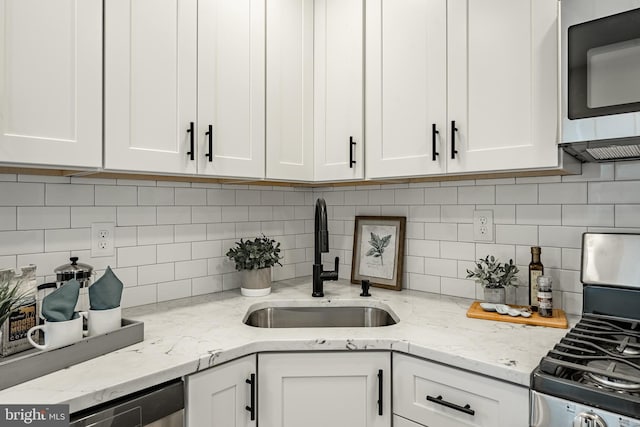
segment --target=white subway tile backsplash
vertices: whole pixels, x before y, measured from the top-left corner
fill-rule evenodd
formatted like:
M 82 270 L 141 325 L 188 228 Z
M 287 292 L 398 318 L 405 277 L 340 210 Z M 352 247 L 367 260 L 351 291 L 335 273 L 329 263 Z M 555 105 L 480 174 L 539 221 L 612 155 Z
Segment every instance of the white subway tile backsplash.
M 571 226 L 614 226 L 614 205 L 566 205 L 562 207 L 562 225 Z
M 175 243 L 173 244 L 166 244 L 157 246 L 157 263 L 168 262 L 190 260 L 191 258 L 191 243 Z
M 369 204 L 369 195 L 368 191 L 357 191 L 344 191 L 345 197 L 345 201 L 350 205 L 360 206 Z
M 17 267 L 33 264 L 37 265 L 36 274 L 38 276 L 54 275 L 54 269 L 58 267 L 69 263 L 70 253 L 69 251 L 63 251 L 61 252 L 40 253 L 21 255 L 17 255 Z M 80 259 L 79 262 L 86 262 L 86 259 Z
M 145 186 L 153 186 L 155 187 L 159 183 L 153 180 L 147 180 L 125 179 L 117 179 L 116 183 L 117 185 L 130 186 L 142 187 Z
M 16 230 L 17 224 L 17 214 L 16 210 L 21 208 L 11 207 L 0 207 L 0 231 Z
M 400 205 L 424 205 L 424 190 L 412 188 L 413 189 L 399 189 L 395 190 L 395 204 Z
M 271 206 L 249 206 L 249 221 L 271 221 L 273 218 L 273 210 Z
M 269 191 L 261 191 L 261 205 L 275 206 L 278 205 L 284 205 L 284 191 L 267 190 Z
M 192 216 L 192 223 L 196 224 L 201 223 L 212 223 L 221 222 L 222 215 L 221 214 L 221 207 L 213 206 L 195 206 L 191 208 Z
M 138 267 L 127 267 L 125 268 L 113 268 L 112 270 L 113 272 L 123 284 L 125 287 L 136 286 L 138 285 Z M 95 277 L 100 278 L 104 272 L 102 271 Z
M 222 291 L 222 276 L 207 276 L 205 277 L 198 277 L 192 279 L 192 295 L 195 296 Z
M 476 205 L 476 210 L 493 210 L 493 218 L 494 224 L 516 224 L 516 205 Z
M 492 255 L 498 259 L 502 262 L 507 262 L 511 259 L 515 260 L 515 245 L 493 244 L 476 243 L 476 259 L 484 258 L 488 255 Z
M 301 192 L 285 192 L 284 195 L 284 205 L 292 206 L 293 205 L 304 205 L 305 201 L 305 194 Z
M 561 176 L 535 176 L 531 177 L 516 177 L 516 184 L 520 184 L 541 183 L 554 183 L 561 182 Z
M 212 189 L 207 191 L 207 205 L 236 205 L 236 194 L 235 190 L 225 189 Z
M 581 248 L 581 243 L 582 234 L 588 230 L 584 227 L 552 226 L 539 226 L 539 243 L 541 246 L 545 246 L 565 248 Z
M 9 256 L 0 256 L 0 269 L 7 268 L 11 268 L 15 269 L 17 264 L 17 256 L 13 255 Z M 41 275 L 41 271 L 37 271 L 37 275 Z
M 101 222 L 110 222 L 115 223 L 117 219 L 116 211 L 116 207 L 70 207 L 71 219 L 71 228 L 79 228 L 90 227 L 92 223 Z M 64 208 L 51 208 L 54 209 L 66 209 Z
M 473 242 L 475 241 L 473 229 L 473 224 L 458 224 L 458 241 L 469 242 Z
M 196 277 L 202 277 L 207 276 L 207 259 L 199 259 L 197 260 L 178 262 L 175 263 L 175 276 L 176 280 L 184 279 L 188 279 Z
M 6 231 L 0 232 L 0 255 L 10 255 L 36 253 L 44 252 L 44 230 L 30 230 L 28 231 Z
M 440 244 L 440 257 L 445 259 L 468 260 L 472 261 L 475 260 L 475 244 L 471 243 L 459 242 L 451 242 L 442 241 Z
M 174 263 L 165 263 L 161 264 L 156 264 L 137 267 L 138 281 L 139 285 L 143 285 L 171 281 L 175 279 L 175 268 Z
M 190 278 L 185 280 L 179 280 L 171 282 L 159 283 L 157 286 L 157 294 L 158 302 L 172 300 L 191 296 L 191 282 Z
M 117 207 L 117 225 L 120 226 L 147 225 L 152 225 L 156 224 L 156 207 Z
M 409 220 L 419 222 L 440 222 L 441 217 L 440 206 L 411 206 L 409 210 Z
M 516 208 L 516 224 L 547 225 L 562 225 L 562 205 L 518 205 Z
M 640 161 L 636 161 L 628 162 L 617 162 L 611 165 L 615 165 L 615 180 L 640 180 Z
M 539 204 L 583 204 L 587 203 L 587 183 L 555 183 L 551 184 L 539 184 Z
M 425 238 L 431 240 L 458 241 L 457 230 L 457 224 L 451 223 L 425 223 Z
M 157 260 L 156 253 L 156 246 L 152 245 L 150 246 L 141 246 L 117 248 L 116 250 L 117 256 L 117 267 L 127 267 L 145 265 L 156 264 Z
M 22 230 L 35 229 L 70 228 L 70 207 L 17 207 L 17 229 Z M 15 222 L 16 208 L 9 208 L 13 210 L 13 225 L 15 230 Z
M 73 229 L 67 228 L 63 229 L 45 230 L 45 252 L 54 252 L 76 250 L 90 249 L 91 236 L 90 233 L 90 228 L 85 228 Z
M 204 224 L 187 224 L 185 225 L 175 225 L 174 232 L 174 240 L 176 243 L 185 242 L 196 242 L 198 241 L 207 240 L 207 226 Z
M 471 186 L 469 187 L 458 187 L 458 203 L 462 205 L 467 204 L 495 204 L 495 186 Z
M 43 206 L 45 198 L 45 184 L 35 183 L 0 182 L 0 206 Z
M 420 240 L 414 240 L 412 239 L 408 241 L 408 250 L 407 254 L 409 255 L 425 257 L 430 257 L 434 258 L 440 256 L 440 246 L 438 241 Z
M 158 225 L 175 224 L 187 224 L 191 223 L 192 212 L 192 208 L 187 206 L 159 206 L 156 208 L 157 212 L 157 221 L 156 221 Z
M 207 204 L 207 190 L 203 189 L 195 188 L 175 188 L 175 205 L 195 206 Z
M 430 205 L 453 204 L 457 204 L 458 192 L 458 187 L 439 187 L 435 188 L 425 188 L 425 204 Z
M 465 223 L 473 223 L 473 211 L 475 210 L 474 206 L 458 205 L 441 205 L 441 218 L 442 222 Z
M 89 206 L 94 205 L 94 190 L 95 186 L 91 185 L 61 184 L 45 184 L 45 204 L 48 206 Z M 30 184 L 33 185 L 40 185 L 38 184 Z
M 418 222 L 406 222 L 406 232 L 405 237 L 408 239 L 425 239 L 425 224 Z M 330 227 L 330 233 L 336 233 L 331 231 Z
M 574 182 L 581 181 L 579 182 L 594 181 L 614 181 L 614 163 L 582 163 L 582 175 L 568 175 L 562 176 L 562 182 Z
M 95 187 L 95 206 L 136 206 L 138 203 L 138 187 L 130 186 L 109 186 L 101 185 Z
M 568 313 L 582 313 L 583 307 L 583 302 L 582 293 L 566 292 L 562 292 L 562 302 L 561 306 L 564 311 Z M 558 307 L 557 303 L 558 302 L 554 301 L 554 306 Z
M 169 206 L 174 204 L 176 197 L 174 193 L 174 188 L 166 187 L 138 187 L 137 201 L 140 206 L 148 205 L 163 206 Z M 185 190 L 183 189 L 175 189 L 178 190 Z
M 339 220 L 353 220 L 355 216 L 355 206 L 337 206 L 333 208 L 333 217 L 330 219 Z
M 442 277 L 441 282 L 441 292 L 443 295 L 447 295 L 466 298 L 475 298 L 475 290 L 474 282 L 471 280 L 462 279 L 446 277 Z
M 538 226 L 520 225 L 495 225 L 495 242 L 498 244 L 517 244 L 535 246 L 538 242 Z
M 615 205 L 615 227 L 640 227 L 640 205 Z
M 236 233 L 235 229 L 237 225 L 234 223 L 217 223 L 213 224 L 207 224 L 207 240 L 214 240 L 231 239 L 235 238 Z
M 235 263 L 226 257 L 221 257 L 217 258 L 208 259 L 208 275 L 216 275 L 230 273 L 235 271 Z
M 157 302 L 157 289 L 156 285 L 148 285 L 146 286 L 125 287 L 123 290 L 122 301 L 122 307 L 125 308 L 133 306 L 143 305 Z
M 611 203 L 640 203 L 640 184 L 636 181 L 618 181 L 616 182 L 592 182 L 588 183 L 588 198 L 590 204 Z
M 270 236 L 280 235 L 284 234 L 284 230 L 285 224 L 283 221 L 267 221 L 265 222 L 261 222 L 260 227 L 262 233 L 269 237 Z
M 259 236 L 261 233 L 261 226 L 260 222 L 243 222 L 236 224 L 236 238 L 252 239 Z
M 137 228 L 138 235 L 137 236 L 138 245 L 152 245 L 169 243 L 173 243 L 174 239 L 174 227 L 170 225 L 162 225 L 158 226 L 142 226 Z
M 260 205 L 260 200 L 261 198 L 260 191 L 254 190 L 236 190 L 236 205 Z
M 415 273 L 424 274 L 424 258 L 419 256 L 405 256 L 405 261 L 406 265 L 405 270 L 408 273 Z
M 35 175 L 27 175 L 17 174 L 17 182 L 31 182 L 54 183 L 71 183 L 70 177 L 61 176 Z
M 567 270 L 580 270 L 581 266 L 581 259 L 582 251 L 579 249 L 562 248 L 562 263 L 561 268 Z
M 249 211 L 247 206 L 223 206 L 221 212 L 221 222 L 235 222 L 248 221 L 248 213 Z
M 136 246 L 137 244 L 137 227 L 115 227 L 115 248 L 121 247 Z
M 394 190 L 388 190 L 382 189 L 384 190 L 373 190 L 369 191 L 369 204 L 374 205 L 390 205 L 394 204 L 395 197 L 394 194 Z
M 538 185 L 532 184 L 520 185 L 517 184 L 513 185 L 496 185 L 496 204 L 538 204 Z
M 408 273 L 409 280 L 408 289 L 425 292 L 437 293 L 441 293 L 441 278 L 437 276 L 413 273 Z
M 430 258 L 426 257 L 425 260 L 425 273 L 430 275 L 450 277 L 457 277 L 457 261 L 448 259 L 436 258 Z

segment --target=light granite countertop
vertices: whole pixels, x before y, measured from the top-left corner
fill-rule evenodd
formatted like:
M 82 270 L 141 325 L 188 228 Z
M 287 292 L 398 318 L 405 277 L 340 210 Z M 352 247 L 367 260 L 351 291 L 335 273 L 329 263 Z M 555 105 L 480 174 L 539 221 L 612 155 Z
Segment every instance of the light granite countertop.
M 126 309 L 124 317 L 144 321 L 146 338 L 142 342 L 34 380 L 0 391 L 0 403 L 69 403 L 71 413 L 249 354 L 264 351 L 343 350 L 394 350 L 450 365 L 528 387 L 530 374 L 541 358 L 565 334 L 567 330 L 466 318 L 466 312 L 472 300 L 404 290 L 400 292 L 371 288 L 372 298 L 359 297 L 360 288 L 345 281 L 325 282 L 325 298 L 311 298 L 310 278 L 278 281 L 269 296 L 256 298 L 242 297 L 238 290 Z M 248 326 L 242 323 L 249 306 L 274 301 L 301 304 L 339 305 L 366 304 L 381 306 L 386 304 L 401 320 L 396 325 L 374 328 L 325 328 L 263 329 Z

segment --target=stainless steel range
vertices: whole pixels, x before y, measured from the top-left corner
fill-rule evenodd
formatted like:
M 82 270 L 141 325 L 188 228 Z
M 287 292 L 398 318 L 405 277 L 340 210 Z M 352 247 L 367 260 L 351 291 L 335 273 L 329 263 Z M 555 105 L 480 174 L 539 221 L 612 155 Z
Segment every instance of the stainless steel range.
M 532 404 L 531 425 L 537 427 L 640 427 L 640 234 L 587 233 L 583 234 L 581 280 L 584 286 L 582 319 L 542 360 L 532 375 Z

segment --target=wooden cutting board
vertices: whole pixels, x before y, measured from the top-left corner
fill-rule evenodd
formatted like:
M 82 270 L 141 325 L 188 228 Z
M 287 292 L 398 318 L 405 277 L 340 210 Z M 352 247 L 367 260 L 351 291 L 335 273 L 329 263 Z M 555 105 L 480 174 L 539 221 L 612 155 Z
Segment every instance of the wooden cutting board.
M 531 316 L 527 318 L 520 316 L 514 317 L 507 314 L 503 315 L 499 314 L 496 312 L 488 312 L 483 310 L 478 301 L 474 301 L 467 312 L 467 317 L 489 320 L 523 324 L 568 329 L 568 322 L 564 311 L 560 309 L 553 309 L 553 317 L 541 317 L 538 313 L 534 312 Z M 510 307 L 521 308 L 525 308 L 522 306 L 517 306 L 513 305 Z

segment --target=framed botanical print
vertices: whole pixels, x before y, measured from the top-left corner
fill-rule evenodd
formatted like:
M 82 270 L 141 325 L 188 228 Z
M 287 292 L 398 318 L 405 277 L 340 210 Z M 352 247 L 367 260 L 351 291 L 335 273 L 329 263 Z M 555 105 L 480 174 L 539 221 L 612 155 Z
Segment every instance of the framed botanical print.
M 397 290 L 402 290 L 402 278 L 404 258 L 404 246 L 406 217 L 384 216 L 355 216 L 355 223 L 351 276 L 351 283 L 360 284 L 363 279 L 369 280 L 372 286 Z

